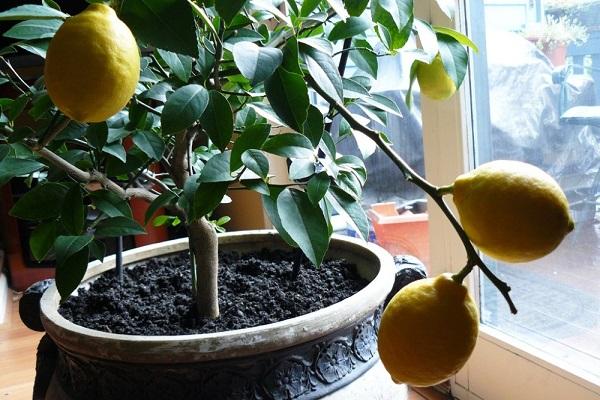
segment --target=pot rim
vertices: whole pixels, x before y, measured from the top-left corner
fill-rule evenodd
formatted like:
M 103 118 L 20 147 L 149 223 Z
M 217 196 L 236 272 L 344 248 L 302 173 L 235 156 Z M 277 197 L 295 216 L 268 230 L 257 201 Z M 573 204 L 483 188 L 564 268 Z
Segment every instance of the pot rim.
M 335 255 L 350 252 L 344 256 L 361 267 L 357 260 L 363 258 L 367 261 L 377 261 L 379 265 L 367 266 L 375 276 L 361 291 L 335 304 L 304 315 L 266 325 L 216 333 L 164 336 L 129 335 L 103 332 L 77 325 L 58 314 L 60 296 L 54 283 L 44 294 L 40 302 L 42 321 L 46 331 L 59 347 L 68 352 L 96 358 L 130 362 L 165 362 L 165 354 L 169 363 L 211 360 L 247 356 L 263 352 L 272 351 L 317 339 L 337 329 L 356 323 L 374 311 L 384 300 L 391 289 L 394 278 L 393 257 L 379 246 L 346 236 L 333 235 L 329 250 Z M 188 249 L 188 237 L 149 245 L 123 252 L 123 264 L 131 264 L 154 256 L 170 254 Z M 275 242 L 279 247 L 284 243 L 274 230 L 253 230 L 219 234 L 219 245 L 230 246 L 248 240 L 262 243 Z M 98 274 L 115 267 L 115 255 L 105 258 L 103 262 L 95 261 L 89 264 L 82 286 Z

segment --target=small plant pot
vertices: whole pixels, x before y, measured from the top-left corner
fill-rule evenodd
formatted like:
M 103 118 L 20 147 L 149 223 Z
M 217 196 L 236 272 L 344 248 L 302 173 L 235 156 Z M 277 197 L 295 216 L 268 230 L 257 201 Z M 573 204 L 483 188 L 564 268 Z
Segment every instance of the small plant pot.
M 383 303 L 394 282 L 394 263 L 392 257 L 380 248 L 351 238 L 333 237 L 328 257 L 345 258 L 357 265 L 359 273 L 371 282 L 358 293 L 338 303 L 309 314 L 267 325 L 219 333 L 175 336 L 142 336 L 115 334 L 92 330 L 73 324 L 58 313 L 59 295 L 54 284 L 45 292 L 41 301 L 42 322 L 47 333 L 59 348 L 58 361 L 46 398 L 51 399 L 224 399 L 310 399 L 326 397 L 332 399 L 398 398 L 405 388 L 394 384 L 378 362 L 376 338 Z M 273 231 L 252 231 L 222 234 L 219 238 L 220 249 L 244 252 L 263 248 L 286 248 L 285 244 Z M 124 264 L 131 264 L 151 257 L 184 251 L 189 246 L 186 238 L 130 250 L 123 254 Z M 98 275 L 114 267 L 114 257 L 109 257 L 102 263 L 95 262 L 90 265 L 83 284 Z

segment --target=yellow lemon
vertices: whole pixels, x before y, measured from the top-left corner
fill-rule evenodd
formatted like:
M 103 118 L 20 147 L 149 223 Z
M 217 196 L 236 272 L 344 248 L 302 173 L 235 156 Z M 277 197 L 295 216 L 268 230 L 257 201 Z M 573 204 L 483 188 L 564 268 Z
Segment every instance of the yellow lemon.
M 91 4 L 83 12 L 66 20 L 53 37 L 48 48 L 44 73 L 48 94 L 56 106 L 70 118 L 82 122 L 98 122 L 103 121 L 120 111 L 127 103 L 135 91 L 140 71 L 140 55 L 135 39 L 128 27 L 119 19 L 113 9 L 103 4 Z
M 567 233 L 573 230 L 574 224 L 569 211 L 567 198 L 556 181 L 542 170 L 532 165 L 518 161 L 498 160 L 484 164 L 472 171 L 458 177 L 453 184 L 453 199 L 458 210 L 462 226 L 473 243 L 484 253 L 494 258 L 509 262 L 524 262 L 534 260 L 548 254 L 558 246 Z
M 443 274 L 436 277 L 414 281 L 400 290 L 392 299 L 383 312 L 378 335 L 378 349 L 381 361 L 395 382 L 409 384 L 415 386 L 430 386 L 441 382 L 453 375 L 466 363 L 475 346 L 479 329 L 479 319 L 476 305 L 465 287 L 452 279 L 452 274 Z
M 416 76 L 420 89 L 421 93 L 425 96 L 435 100 L 443 100 L 449 98 L 455 93 L 457 88 L 455 83 L 448 74 L 445 68 L 440 55 L 438 54 L 430 64 L 418 61 L 417 60 L 418 65 L 416 71 Z

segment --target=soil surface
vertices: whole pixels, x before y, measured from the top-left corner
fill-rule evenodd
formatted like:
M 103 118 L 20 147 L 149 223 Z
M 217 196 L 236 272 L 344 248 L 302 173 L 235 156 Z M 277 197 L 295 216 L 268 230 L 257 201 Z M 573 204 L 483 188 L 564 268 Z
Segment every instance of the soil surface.
M 93 282 L 88 290 L 79 289 L 78 296 L 72 296 L 59 308 L 59 312 L 66 318 L 79 325 L 106 332 L 137 335 L 174 335 L 219 332 L 267 324 L 299 316 L 334 304 L 354 294 L 369 283 L 357 275 L 354 265 L 342 260 L 327 260 L 317 269 L 306 260 L 295 280 L 291 279 L 294 262 L 298 259 L 297 253 L 264 250 L 242 256 L 236 253 L 220 253 L 219 292 L 220 317 L 215 320 L 199 319 L 195 315 L 191 297 L 191 279 L 188 253 L 183 253 L 153 259 L 124 270 L 123 284 L 119 285 L 113 270 L 106 273 Z

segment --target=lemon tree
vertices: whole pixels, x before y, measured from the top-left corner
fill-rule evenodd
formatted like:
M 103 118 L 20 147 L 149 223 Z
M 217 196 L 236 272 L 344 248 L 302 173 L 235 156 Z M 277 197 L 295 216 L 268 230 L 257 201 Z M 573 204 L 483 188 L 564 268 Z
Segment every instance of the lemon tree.
M 566 234 L 573 230 L 574 224 L 570 214 L 567 198 L 558 184 L 553 178 L 539 168 L 523 162 L 504 160 L 497 160 L 482 165 L 470 172 L 458 177 L 453 184 L 453 199 L 458 211 L 462 225 L 472 242 L 486 254 L 497 259 L 509 262 L 522 262 L 531 261 L 545 256 L 558 246 Z
M 113 9 L 104 4 L 91 4 L 83 12 L 66 20 L 57 31 L 50 43 L 46 56 L 44 72 L 46 87 L 51 100 L 64 114 L 75 121 L 86 122 L 102 122 L 120 111 L 129 101 L 137 85 L 140 72 L 140 53 L 135 38 L 125 23 L 120 20 Z
M 378 334 L 378 349 L 382 363 L 395 381 L 417 386 L 431 386 L 446 380 L 457 372 L 467 361 L 475 346 L 478 334 L 479 320 L 477 308 L 467 289 L 450 274 L 443 274 L 436 277 L 414 281 L 400 290 L 390 301 L 383 313 Z

